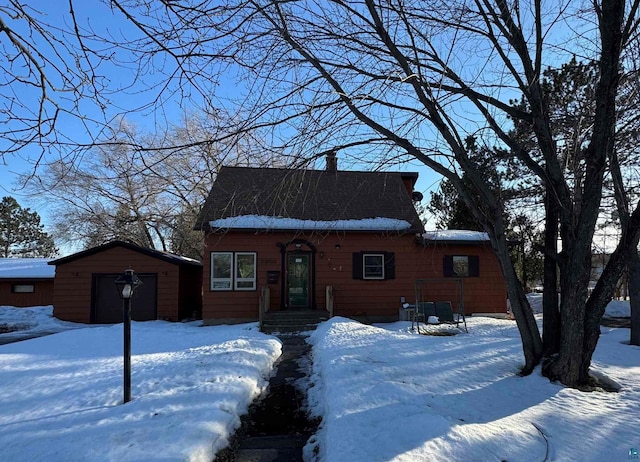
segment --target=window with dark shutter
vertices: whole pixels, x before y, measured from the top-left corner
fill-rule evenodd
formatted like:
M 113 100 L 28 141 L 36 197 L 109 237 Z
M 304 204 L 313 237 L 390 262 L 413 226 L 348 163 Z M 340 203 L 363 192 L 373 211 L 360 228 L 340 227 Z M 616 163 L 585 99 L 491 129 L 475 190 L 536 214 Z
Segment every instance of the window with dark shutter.
M 444 277 L 453 277 L 455 276 L 453 270 L 453 256 L 445 256 L 443 262 L 443 273 Z
M 395 254 L 391 252 L 386 252 L 385 255 L 385 279 L 395 279 Z
M 393 252 L 375 251 L 363 251 L 352 254 L 352 275 L 353 279 L 364 280 L 384 280 L 395 279 L 395 255 Z
M 479 256 L 470 256 L 468 257 L 469 263 L 469 277 L 478 277 L 480 276 L 479 263 Z
M 352 278 L 358 280 L 363 279 L 363 257 L 361 252 L 357 252 L 352 254 Z
M 479 256 L 446 255 L 443 260 L 443 273 L 444 277 L 479 277 Z

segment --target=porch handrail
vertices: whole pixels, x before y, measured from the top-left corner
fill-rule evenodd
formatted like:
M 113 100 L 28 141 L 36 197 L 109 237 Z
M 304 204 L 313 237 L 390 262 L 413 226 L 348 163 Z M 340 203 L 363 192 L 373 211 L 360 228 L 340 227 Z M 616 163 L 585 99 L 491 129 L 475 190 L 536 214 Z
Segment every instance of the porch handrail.
M 259 323 L 260 329 L 262 329 L 265 315 L 269 311 L 270 305 L 270 290 L 268 286 L 262 286 L 261 291 L 259 302 Z
M 333 317 L 334 307 L 334 294 L 333 287 L 331 286 L 326 286 L 326 309 L 329 314 L 329 318 Z

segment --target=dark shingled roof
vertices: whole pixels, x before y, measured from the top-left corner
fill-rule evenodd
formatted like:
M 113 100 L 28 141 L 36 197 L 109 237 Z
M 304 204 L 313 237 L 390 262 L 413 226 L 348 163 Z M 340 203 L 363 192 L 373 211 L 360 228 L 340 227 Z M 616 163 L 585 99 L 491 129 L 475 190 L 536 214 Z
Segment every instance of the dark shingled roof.
M 115 240 L 99 246 L 98 246 L 64 257 L 48 262 L 49 265 L 60 265 L 82 258 L 116 247 L 122 247 L 134 251 L 177 265 L 181 266 L 185 265 L 190 266 L 202 266 L 202 263 L 193 259 L 153 249 L 142 247 L 132 243 Z
M 352 220 L 381 217 L 407 221 L 412 226 L 406 232 L 422 232 L 424 229 L 402 179 L 416 180 L 418 173 L 336 171 L 233 167 L 222 167 L 196 222 L 195 229 L 208 230 L 210 222 L 217 219 L 248 215 L 270 216 L 319 221 Z

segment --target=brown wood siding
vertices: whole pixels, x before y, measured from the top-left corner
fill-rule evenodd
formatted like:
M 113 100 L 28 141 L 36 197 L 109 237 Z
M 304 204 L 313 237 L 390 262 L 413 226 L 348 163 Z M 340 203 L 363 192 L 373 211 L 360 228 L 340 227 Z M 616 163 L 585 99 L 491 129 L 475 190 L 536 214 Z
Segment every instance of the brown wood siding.
M 305 239 L 315 247 L 315 306 L 320 309 L 325 308 L 325 288 L 328 284 L 334 288 L 334 314 L 343 316 L 382 317 L 397 316 L 402 296 L 411 304 L 415 298 L 415 279 L 439 278 L 441 282 L 429 282 L 425 288 L 432 301 L 451 300 L 455 305 L 459 299 L 457 286 L 443 277 L 443 260 L 445 255 L 478 255 L 480 259 L 480 278 L 464 278 L 465 310 L 468 315 L 474 312 L 506 313 L 506 290 L 497 260 L 491 250 L 483 245 L 467 245 L 424 247 L 418 245 L 414 235 L 361 233 L 299 234 L 275 233 L 256 234 L 248 232 L 230 232 L 225 234 L 208 234 L 205 239 L 205 256 L 203 266 L 203 319 L 230 318 L 257 319 L 258 311 L 259 289 L 266 284 L 271 288 L 270 305 L 272 310 L 280 310 L 282 282 L 286 275 L 282 274 L 281 251 L 277 243 L 284 243 L 295 239 Z M 210 291 L 210 255 L 211 251 L 228 252 L 248 251 L 257 253 L 257 291 Z M 385 280 L 353 280 L 352 269 L 352 253 L 363 251 L 376 251 L 393 252 L 395 256 L 395 279 Z M 277 284 L 267 284 L 267 271 L 281 271 Z
M 131 268 L 140 273 L 157 273 L 157 318 L 174 321 L 179 320 L 179 266 L 164 261 L 123 247 L 115 247 L 101 252 L 57 265 L 56 272 L 54 294 L 54 314 L 57 318 L 70 321 L 87 323 L 91 322 L 92 273 L 121 273 L 126 269 Z
M 0 306 L 8 306 L 23 307 L 52 305 L 54 297 L 54 279 L 4 279 L 0 281 Z M 12 293 L 12 286 L 16 284 L 33 284 L 35 289 L 34 293 Z

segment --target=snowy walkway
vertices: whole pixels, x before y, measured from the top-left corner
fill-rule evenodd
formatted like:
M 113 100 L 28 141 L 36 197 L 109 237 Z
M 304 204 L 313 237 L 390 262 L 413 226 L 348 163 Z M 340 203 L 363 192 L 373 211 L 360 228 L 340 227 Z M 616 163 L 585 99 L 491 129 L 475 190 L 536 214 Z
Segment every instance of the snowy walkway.
M 305 364 L 309 360 L 310 346 L 305 342 L 305 337 L 299 334 L 284 334 L 279 336 L 283 343 L 283 353 L 277 365 L 276 373 L 269 382 L 269 390 L 265 397 L 251 407 L 248 415 L 244 416 L 242 427 L 238 433 L 235 443 L 216 458 L 216 462 L 284 462 L 303 460 L 303 449 L 309 438 L 317 429 L 317 421 L 309 421 L 307 414 L 303 407 L 305 391 L 299 389 L 295 382 L 306 376 Z

